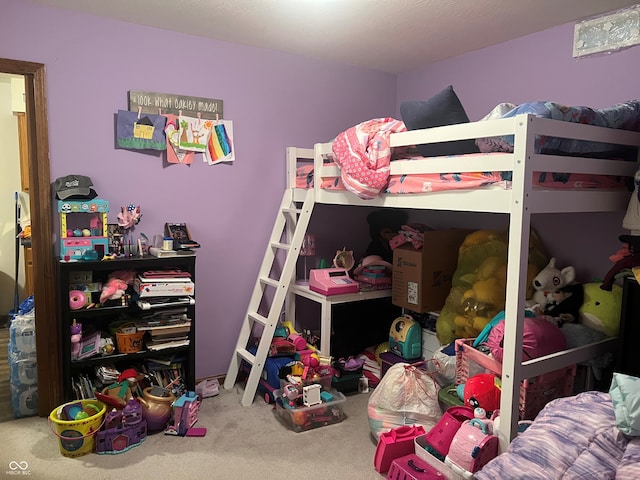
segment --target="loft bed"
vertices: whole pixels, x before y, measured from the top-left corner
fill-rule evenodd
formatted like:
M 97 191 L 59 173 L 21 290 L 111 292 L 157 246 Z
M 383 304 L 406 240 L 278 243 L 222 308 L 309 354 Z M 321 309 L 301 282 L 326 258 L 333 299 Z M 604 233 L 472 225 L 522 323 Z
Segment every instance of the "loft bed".
M 527 257 L 531 214 L 547 213 L 609 212 L 626 210 L 631 192 L 620 179 L 632 179 L 638 167 L 637 149 L 640 145 L 640 132 L 538 117 L 534 114 L 523 113 L 509 117 L 388 134 L 389 148 L 411 152 L 415 146 L 457 141 L 489 139 L 506 139 L 512 143 L 513 151 L 430 158 L 393 159 L 389 166 L 389 183 L 404 176 L 423 175 L 447 178 L 454 172 L 498 172 L 490 175 L 501 180 L 476 188 L 401 194 L 382 192 L 372 198 L 364 199 L 340 186 L 341 171 L 336 165 L 332 142 L 315 144 L 314 149 L 292 148 L 287 149 L 287 186 L 295 202 L 303 202 L 312 190 L 314 203 L 323 204 L 497 213 L 509 215 L 509 240 L 507 264 L 507 294 L 505 308 L 504 352 L 502 370 L 501 422 L 498 434 L 503 452 L 517 433 L 519 388 L 521 380 L 596 358 L 615 349 L 618 339 L 612 338 L 523 362 L 516 353 L 522 351 L 525 302 Z M 607 147 L 595 154 L 552 151 L 545 153 L 539 146 L 548 138 L 568 139 L 570 143 L 593 144 Z M 540 172 L 563 172 L 562 179 L 568 174 L 594 179 L 587 185 L 578 183 L 574 188 L 547 188 L 537 180 L 545 175 Z M 618 152 L 629 149 L 634 152 L 631 159 L 603 158 L 609 150 Z

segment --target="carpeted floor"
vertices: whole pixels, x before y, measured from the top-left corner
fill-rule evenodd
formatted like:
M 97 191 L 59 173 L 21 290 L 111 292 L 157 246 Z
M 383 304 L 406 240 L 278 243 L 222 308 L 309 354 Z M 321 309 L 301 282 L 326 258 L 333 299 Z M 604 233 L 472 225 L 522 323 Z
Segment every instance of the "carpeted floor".
M 140 445 L 126 452 L 115 455 L 100 455 L 93 453 L 76 458 L 67 458 L 60 454 L 58 437 L 51 431 L 48 419 L 31 417 L 5 422 L 1 426 L 3 443 L 0 449 L 0 478 L 13 478 L 19 470 L 22 476 L 28 471 L 30 479 L 62 480 L 88 478 L 99 480 L 144 479 L 148 478 L 221 479 L 257 479 L 266 480 L 301 479 L 378 480 L 385 477 L 376 472 L 373 466 L 375 446 L 370 433 L 367 411 L 368 394 L 355 394 L 347 396 L 343 405 L 346 418 L 340 423 L 298 433 L 289 429 L 274 415 L 273 408 L 257 397 L 252 406 L 246 407 L 239 405 L 243 387 L 240 383 L 232 390 L 221 389 L 219 396 L 203 399 L 196 427 L 204 427 L 208 430 L 204 437 L 185 437 L 167 436 L 162 433 L 151 435 Z

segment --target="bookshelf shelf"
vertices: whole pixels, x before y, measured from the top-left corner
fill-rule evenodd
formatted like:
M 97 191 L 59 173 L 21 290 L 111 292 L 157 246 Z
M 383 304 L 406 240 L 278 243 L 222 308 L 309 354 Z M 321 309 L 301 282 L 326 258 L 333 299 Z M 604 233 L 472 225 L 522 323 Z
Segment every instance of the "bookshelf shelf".
M 152 309 L 143 309 L 138 304 L 134 288 L 130 285 L 126 293 L 130 298 L 126 305 L 119 304 L 72 310 L 69 301 L 69 292 L 72 286 L 78 283 L 105 283 L 111 273 L 122 270 L 133 270 L 136 274 L 149 271 L 178 269 L 189 273 L 191 281 L 195 283 L 195 256 L 181 256 L 157 258 L 153 257 L 119 259 L 106 261 L 57 262 L 58 289 L 60 301 L 59 315 L 62 332 L 63 376 L 62 380 L 65 403 L 78 398 L 77 379 L 95 378 L 97 369 L 102 366 L 111 365 L 121 371 L 129 368 L 148 367 L 159 368 L 160 362 L 173 366 L 178 358 L 185 387 L 190 390 L 195 390 L 195 292 L 189 296 L 190 301 L 184 301 L 181 305 L 167 304 L 154 305 Z M 75 320 L 83 325 L 83 332 L 95 330 L 111 334 L 109 326 L 115 323 L 134 322 L 153 313 L 167 311 L 178 307 L 184 309 L 184 315 L 190 319 L 190 329 L 186 333 L 189 344 L 150 351 L 146 346 L 146 333 L 142 350 L 134 353 L 121 353 L 117 351 L 110 355 L 97 354 L 84 359 L 72 359 L 71 326 Z M 100 291 L 92 293 L 84 293 L 91 296 L 92 303 L 98 303 Z M 118 344 L 113 335 L 114 346 Z

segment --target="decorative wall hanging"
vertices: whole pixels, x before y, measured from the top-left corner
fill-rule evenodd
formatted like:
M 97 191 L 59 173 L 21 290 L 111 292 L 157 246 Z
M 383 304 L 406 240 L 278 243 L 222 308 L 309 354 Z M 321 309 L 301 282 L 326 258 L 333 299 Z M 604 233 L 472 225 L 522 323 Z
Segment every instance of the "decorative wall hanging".
M 128 94 L 129 102 L 128 106 L 130 111 L 140 111 L 144 113 L 156 114 L 160 110 L 164 113 L 177 115 L 184 114 L 194 116 L 200 114 L 201 118 L 214 120 L 223 118 L 223 101 L 218 99 L 180 95 L 167 93 L 142 91 L 136 90 L 129 90 Z
M 233 123 L 229 120 L 218 120 L 211 130 L 207 143 L 204 159 L 210 166 L 221 162 L 234 162 L 235 156 L 233 146 Z
M 117 116 L 116 129 L 117 146 L 120 148 L 139 150 L 140 149 L 166 150 L 166 144 L 164 130 L 166 120 L 164 116 L 122 110 L 118 110 Z
M 165 114 L 166 122 L 165 132 L 167 147 L 167 159 L 168 163 L 174 163 L 191 164 L 194 156 L 194 152 L 181 149 L 179 145 L 179 138 L 180 136 L 178 120 L 178 116 L 171 114 Z

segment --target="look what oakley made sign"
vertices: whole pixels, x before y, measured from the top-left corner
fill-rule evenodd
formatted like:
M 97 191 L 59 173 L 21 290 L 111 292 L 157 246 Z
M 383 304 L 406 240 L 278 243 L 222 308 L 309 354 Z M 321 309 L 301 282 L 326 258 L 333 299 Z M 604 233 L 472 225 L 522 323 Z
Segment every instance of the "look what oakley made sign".
M 150 114 L 162 114 L 171 113 L 177 115 L 181 112 L 185 115 L 196 117 L 199 113 L 202 118 L 215 120 L 223 118 L 223 101 L 218 99 L 213 99 L 201 97 L 195 97 L 165 93 L 131 90 L 128 92 L 129 98 L 129 110 Z

